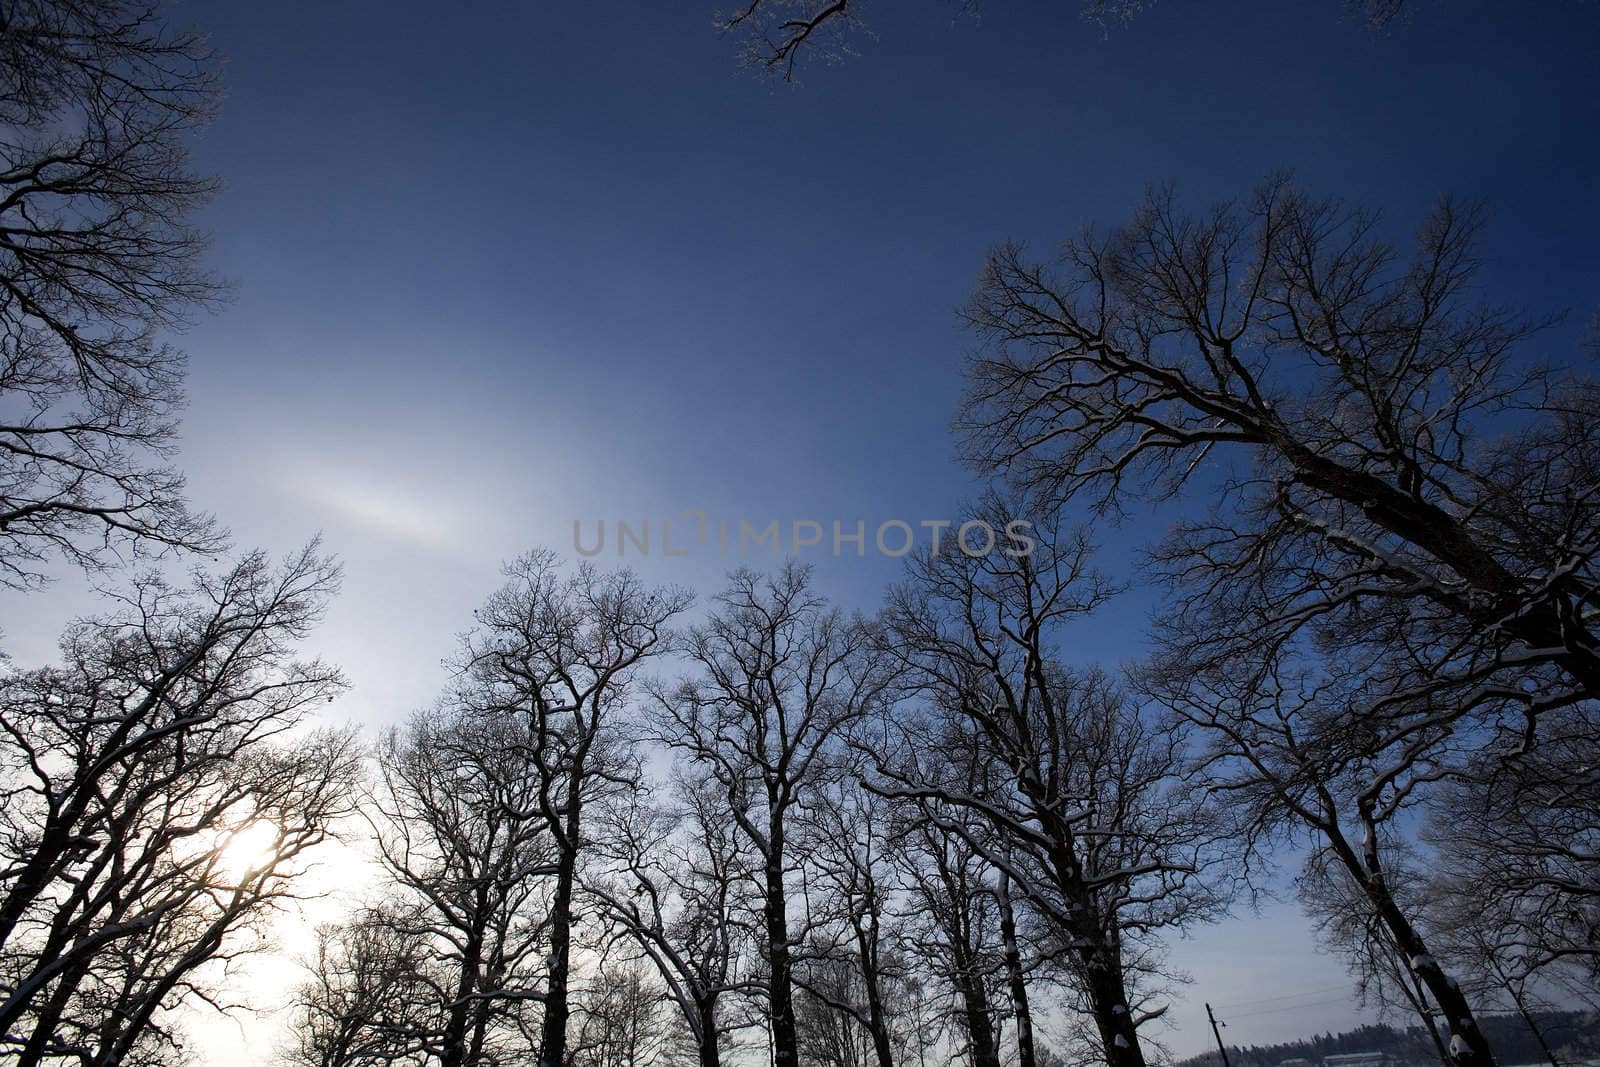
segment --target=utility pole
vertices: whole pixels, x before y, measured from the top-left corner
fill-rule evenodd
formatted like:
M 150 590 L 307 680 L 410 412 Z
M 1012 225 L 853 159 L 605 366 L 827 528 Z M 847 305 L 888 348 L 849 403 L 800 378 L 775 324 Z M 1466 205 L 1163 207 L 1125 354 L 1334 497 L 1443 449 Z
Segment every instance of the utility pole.
M 1224 1024 L 1219 1024 L 1214 1015 L 1210 1004 L 1206 1002 L 1205 1007 L 1210 1024 L 1216 1039 L 1218 1049 L 1221 1056 L 1223 1067 L 1231 1067 L 1227 1052 L 1220 1034 L 1219 1026 Z

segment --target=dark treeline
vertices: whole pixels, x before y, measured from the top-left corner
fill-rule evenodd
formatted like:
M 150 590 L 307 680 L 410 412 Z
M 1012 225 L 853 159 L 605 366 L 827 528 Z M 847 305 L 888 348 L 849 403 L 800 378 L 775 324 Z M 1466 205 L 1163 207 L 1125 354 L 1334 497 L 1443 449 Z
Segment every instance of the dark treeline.
M 1560 1067 L 1574 1054 L 1548 1005 L 1593 1002 L 1600 989 L 1600 619 L 1600 389 L 1583 357 L 1537 362 L 1528 349 L 1541 324 L 1497 302 L 1477 266 L 1478 208 L 1443 201 L 1404 249 L 1386 241 L 1373 213 L 1272 180 L 1229 204 L 1192 210 L 1166 191 L 1043 260 L 1010 243 L 991 254 L 965 317 L 977 341 L 957 428 L 966 460 L 992 484 L 962 519 L 1029 538 L 955 538 L 913 557 L 881 601 L 847 614 L 796 561 L 695 591 L 533 550 L 513 562 L 452 650 L 445 688 L 378 737 L 318 726 L 345 680 L 307 649 L 340 575 L 316 544 L 279 561 L 232 549 L 165 461 L 182 403 L 182 357 L 157 339 L 218 294 L 186 219 L 214 186 L 189 170 L 184 137 L 212 114 L 215 62 L 198 36 L 171 33 L 151 8 L 118 0 L 18 0 L 0 7 L 0 581 L 32 590 L 63 562 L 97 574 L 109 608 L 65 629 L 57 663 L 0 672 L 0 1051 L 17 1065 L 166 1065 L 186 1060 L 179 1005 L 236 1006 L 230 963 L 271 946 L 271 919 L 317 883 L 307 869 L 338 840 L 372 858 L 380 875 L 318 939 L 288 1018 L 283 1062 L 318 1067 L 629 1067 L 686 1062 L 862 1067 L 1090 1063 L 1135 1067 L 1168 1057 L 1159 1040 L 1175 988 L 1166 946 L 1291 874 L 1308 914 L 1370 1004 L 1415 1016 L 1429 1057 L 1448 1067 L 1539 1059 Z M 1073 636 L 1123 590 L 1095 566 L 1092 533 L 1157 500 L 1181 510 L 1141 574 L 1165 595 L 1141 660 L 1093 665 L 1071 654 Z M 150 554 L 209 559 L 185 581 L 145 564 Z
M 1265 1045 L 1228 1046 L 1229 1063 L 1242 1067 L 1276 1067 L 1287 1060 L 1300 1059 L 1318 1063 L 1326 1056 L 1371 1053 L 1387 1056 L 1402 1064 L 1426 1064 L 1436 1062 L 1430 1036 L 1424 1028 L 1374 1024 L 1289 1042 Z M 1538 1033 L 1519 1014 L 1487 1013 L 1480 1019 L 1485 1032 L 1505 1062 L 1516 1064 L 1549 1062 L 1541 1039 L 1558 1049 L 1563 1063 L 1576 1063 L 1593 1058 L 1600 1049 L 1600 1018 L 1591 1012 L 1540 1011 L 1533 1014 Z M 1176 1067 L 1221 1067 L 1220 1054 L 1210 1052 L 1178 1061 Z

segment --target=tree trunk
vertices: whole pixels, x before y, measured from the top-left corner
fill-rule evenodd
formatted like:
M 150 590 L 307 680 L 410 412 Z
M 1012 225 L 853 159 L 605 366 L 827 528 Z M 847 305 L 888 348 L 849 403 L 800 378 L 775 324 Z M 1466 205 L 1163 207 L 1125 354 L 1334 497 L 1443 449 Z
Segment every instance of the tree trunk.
M 799 1067 L 797 1028 L 794 1012 L 783 865 L 783 826 L 775 818 L 769 826 L 769 847 L 765 867 L 765 902 L 764 913 L 769 961 L 769 993 L 774 1067 Z
M 1471 1008 L 1456 982 L 1447 975 L 1429 952 L 1426 943 L 1396 902 L 1388 888 L 1376 851 L 1376 836 L 1369 831 L 1365 858 L 1358 856 L 1336 827 L 1325 835 L 1334 853 L 1354 877 L 1388 931 L 1405 964 L 1422 984 L 1443 1014 L 1450 1037 L 1448 1051 L 1451 1063 L 1458 1067 L 1496 1067 L 1496 1061 Z
M 1068 900 L 1074 902 L 1073 914 L 1075 921 L 1069 929 L 1084 976 L 1086 994 L 1109 1067 L 1146 1067 L 1128 1002 L 1119 947 L 1113 942 L 1116 932 L 1113 918 L 1102 916 L 1090 891 L 1086 889 L 1081 865 L 1072 847 L 1070 830 L 1064 826 L 1052 827 L 1050 857 L 1054 880 Z
M 483 893 L 479 891 L 479 911 L 464 949 L 455 997 L 449 1008 L 440 1055 L 440 1067 L 464 1067 L 468 1063 L 466 1043 L 470 1022 L 470 1013 L 474 1003 L 482 952 L 482 918 L 484 914 Z
M 51 998 L 39 1013 L 28 1042 L 13 1062 L 18 1067 L 37 1067 L 43 1062 L 71 994 L 81 980 L 81 972 L 64 977 Z
M 962 946 L 952 942 L 953 957 L 958 969 L 952 980 L 962 1000 L 963 1016 L 969 1044 L 969 1056 L 972 1067 L 1001 1067 L 992 1026 L 990 1008 L 981 975 L 977 974 L 972 961 Z
M 471 1038 L 468 1046 L 466 1064 L 473 1067 L 482 1062 L 490 1014 L 488 1002 L 479 1000 L 474 1007 Z
M 567 820 L 566 839 L 560 846 L 556 886 L 551 909 L 550 960 L 540 1044 L 539 1067 L 565 1067 L 567 1030 L 570 1015 L 569 992 L 572 904 L 576 872 L 579 823 L 578 806 L 574 788 Z
M 878 919 L 875 912 L 869 911 L 865 917 L 858 919 L 853 917 L 852 922 L 856 929 L 858 951 L 861 961 L 861 971 L 867 999 L 869 1031 L 872 1037 L 878 1067 L 893 1067 L 893 1049 L 883 1006 L 880 970 L 878 964 Z
M 1524 989 L 1521 983 L 1507 980 L 1505 984 L 1521 1016 L 1552 1067 L 1562 1067 L 1554 1051 L 1550 1046 L 1527 1003 Z
M 1106 1059 L 1110 1067 L 1144 1067 L 1145 1061 L 1128 1005 L 1119 960 L 1112 949 L 1103 947 L 1083 953 L 1088 982 L 1088 999 L 1102 1043 Z
M 1439 1030 L 1435 1016 L 1427 1004 L 1424 991 L 1414 973 L 1407 970 L 1402 977 L 1401 985 L 1407 999 L 1422 1020 L 1427 1031 L 1434 1045 L 1442 1067 L 1451 1067 L 1451 1060 L 1447 1046 Z
M 1448 1050 L 1452 1063 L 1459 1067 L 1496 1067 L 1496 1061 L 1486 1039 L 1477 1025 L 1474 1013 L 1459 989 L 1427 951 L 1426 945 L 1410 926 L 1409 922 L 1391 904 L 1390 909 L 1398 928 L 1392 929 L 1397 941 L 1407 955 L 1411 966 L 1445 1016 L 1447 1028 L 1451 1035 Z
M 997 893 L 1000 915 L 1002 940 L 1017 1034 L 1018 1067 L 1035 1067 L 1035 1052 L 1030 1010 L 1026 985 L 1016 933 L 1014 909 L 1009 889 L 1009 876 L 1003 869 L 999 874 Z
M 698 1057 L 699 1067 L 720 1067 L 720 1043 L 715 1011 L 715 1000 L 698 1002 L 699 1031 L 697 1035 Z

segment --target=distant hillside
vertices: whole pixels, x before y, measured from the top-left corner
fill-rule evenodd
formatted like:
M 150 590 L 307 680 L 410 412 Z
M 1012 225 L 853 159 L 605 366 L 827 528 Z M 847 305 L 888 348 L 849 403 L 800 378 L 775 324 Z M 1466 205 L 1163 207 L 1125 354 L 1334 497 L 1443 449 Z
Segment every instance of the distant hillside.
M 1436 1067 L 1440 1060 L 1428 1033 L 1420 1026 L 1402 1029 L 1385 1025 L 1369 1025 L 1337 1034 L 1328 1033 L 1288 1043 L 1227 1048 L 1232 1067 L 1275 1067 L 1287 1060 L 1302 1059 L 1316 1065 L 1329 1055 L 1361 1053 L 1383 1053 L 1404 1064 Z M 1538 1026 L 1564 1066 L 1600 1056 L 1600 1014 L 1577 1012 L 1542 1012 L 1535 1015 Z M 1479 1015 L 1479 1019 L 1501 1065 L 1545 1064 L 1550 1061 L 1527 1024 L 1517 1015 Z M 1215 1051 L 1180 1061 L 1176 1067 L 1220 1067 L 1220 1058 Z

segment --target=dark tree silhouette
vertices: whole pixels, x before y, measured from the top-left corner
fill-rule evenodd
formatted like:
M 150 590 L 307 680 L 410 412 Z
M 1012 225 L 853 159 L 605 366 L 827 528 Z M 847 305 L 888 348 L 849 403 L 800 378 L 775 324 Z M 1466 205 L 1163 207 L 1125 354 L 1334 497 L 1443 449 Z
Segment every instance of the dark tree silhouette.
M 212 192 L 215 182 L 190 172 L 183 140 L 208 119 L 217 98 L 216 64 L 198 35 L 170 33 L 148 4 L 108 0 L 17 0 L 6 5 L 0 35 L 0 325 L 0 581 L 21 587 L 39 583 L 50 560 L 61 558 L 88 568 L 102 567 L 117 547 L 215 549 L 221 540 L 213 522 L 185 506 L 183 477 L 160 462 L 173 443 L 182 396 L 183 356 L 157 338 L 219 289 L 196 265 L 204 242 L 185 219 Z
M 557 853 L 535 803 L 541 782 L 521 753 L 527 743 L 526 726 L 516 719 L 486 716 L 470 701 L 471 688 L 387 734 L 377 749 L 377 782 L 366 808 L 381 859 L 390 876 L 392 901 L 367 912 L 368 925 L 391 921 L 393 928 L 350 947 L 371 954 L 383 949 L 400 953 L 391 960 L 372 960 L 372 966 L 418 980 L 410 1011 L 399 1020 L 348 1019 L 340 1025 L 382 1048 L 387 1042 L 435 1058 L 442 1067 L 483 1064 L 486 1056 L 529 1051 L 522 1035 L 528 1007 L 544 999 L 543 966 L 548 939 L 548 892 Z M 337 984 L 315 980 L 301 1010 L 344 998 Z M 368 1002 L 369 1007 L 384 1008 L 384 1000 Z
M 1182 524 L 1155 557 L 1179 595 L 1158 623 L 1157 691 L 1212 738 L 1214 753 L 1257 798 L 1258 829 L 1286 816 L 1314 831 L 1358 886 L 1455 1030 L 1451 1052 L 1461 1064 L 1491 1062 L 1459 988 L 1449 981 L 1387 885 L 1379 830 L 1441 779 L 1467 770 L 1473 752 L 1510 733 L 1535 744 L 1540 720 L 1596 696 L 1600 653 L 1594 629 L 1598 388 L 1587 378 L 1530 365 L 1517 350 L 1532 328 L 1517 314 L 1479 302 L 1473 285 L 1478 212 L 1446 202 L 1421 227 L 1417 253 L 1406 263 L 1379 238 L 1375 216 L 1304 195 L 1275 180 L 1246 202 L 1186 215 L 1169 192 L 1153 194 L 1125 228 L 1068 243 L 1058 271 L 1030 263 L 1016 245 L 993 254 L 969 316 L 991 345 L 972 362 L 964 425 L 973 461 L 1025 481 L 1052 500 L 1082 499 L 1114 512 L 1135 491 L 1163 498 L 1190 490 L 1210 494 L 1206 516 Z
M 538 785 L 522 813 L 540 821 L 554 849 L 553 885 L 549 908 L 549 953 L 539 1054 L 540 1067 L 566 1067 L 574 905 L 584 840 L 584 808 L 606 796 L 629 790 L 637 778 L 637 751 L 624 717 L 631 685 L 641 665 L 672 647 L 667 626 L 693 599 L 685 590 L 647 587 L 629 570 L 604 573 L 586 564 L 564 576 L 554 552 L 533 551 L 507 567 L 508 581 L 478 613 L 479 626 L 466 640 L 465 666 L 472 688 L 466 699 L 482 714 L 523 720 L 525 730 L 514 747 Z
M 1565 989 L 1594 1003 L 1600 987 L 1600 807 L 1600 731 L 1590 707 L 1572 708 L 1540 724 L 1538 743 L 1529 750 L 1519 734 L 1476 756 L 1468 773 L 1453 780 L 1437 799 L 1422 837 L 1436 849 L 1438 860 L 1426 900 L 1436 927 L 1444 932 L 1451 952 L 1475 962 L 1478 980 L 1496 994 L 1509 996 L 1522 1012 L 1537 988 Z
M 1474 245 L 1480 214 L 1446 202 L 1422 226 L 1417 254 L 1405 263 L 1379 238 L 1375 216 L 1303 194 L 1276 180 L 1245 202 L 1187 215 L 1169 193 L 1152 194 L 1125 228 L 1068 243 L 1058 270 L 1034 264 L 1013 244 L 993 253 L 969 315 L 989 346 L 971 362 L 963 425 L 973 463 L 1026 481 L 1056 499 L 1082 499 L 1111 511 L 1136 491 L 1163 497 L 1189 490 L 1206 498 L 1206 516 L 1184 524 L 1157 558 L 1181 590 L 1178 620 L 1192 660 L 1274 648 L 1314 630 L 1319 640 L 1367 643 L 1371 669 L 1398 702 L 1431 693 L 1466 713 L 1482 702 L 1517 701 L 1530 715 L 1600 693 L 1600 646 L 1591 624 L 1596 588 L 1599 390 L 1591 380 L 1528 366 L 1516 353 L 1531 329 L 1522 317 L 1476 300 Z
M 832 610 L 812 590 L 809 570 L 792 562 L 771 578 L 740 570 L 717 600 L 718 609 L 707 624 L 692 631 L 685 652 L 698 673 L 674 689 L 657 689 L 665 741 L 684 755 L 692 774 L 708 776 L 722 790 L 725 813 L 759 859 L 770 1021 L 775 1067 L 799 1067 L 793 999 L 792 957 L 797 940 L 790 931 L 790 875 L 796 863 L 788 845 L 797 810 L 834 772 L 846 729 L 885 703 L 893 675 L 863 624 Z
M 65 1057 L 104 1067 L 171 1052 L 166 1012 L 188 997 L 217 1001 L 225 993 L 205 980 L 205 966 L 261 947 L 252 923 L 291 894 L 309 852 L 350 815 L 360 756 L 351 735 L 325 733 L 291 739 L 307 708 L 327 701 L 343 684 L 334 668 L 293 655 L 337 581 L 332 565 L 309 549 L 276 568 L 258 553 L 221 576 L 198 574 L 193 591 L 175 590 L 155 578 L 138 581 L 117 615 L 79 621 L 63 637 L 61 666 L 10 674 L 0 680 L 0 779 L 4 792 L 0 861 L 0 1044 L 19 1066 Z
M 1236 832 L 1250 856 L 1310 835 L 1312 876 L 1333 885 L 1345 907 L 1363 909 L 1394 955 L 1412 972 L 1448 1025 L 1447 1050 L 1452 1062 L 1463 1067 L 1494 1063 L 1493 1055 L 1459 979 L 1451 974 L 1428 937 L 1422 903 L 1403 891 L 1410 878 L 1400 828 L 1431 784 L 1451 773 L 1454 708 L 1419 703 L 1407 730 L 1391 735 L 1366 715 L 1362 679 L 1334 662 L 1314 667 L 1272 659 L 1261 665 L 1236 660 L 1204 667 L 1173 657 L 1151 673 L 1149 691 L 1204 735 L 1197 763 L 1208 789 L 1226 799 Z M 1347 920 L 1366 926 L 1358 913 Z
M 573 1067 L 649 1067 L 662 1062 L 671 1038 L 671 1023 L 656 976 L 647 965 L 634 961 L 602 964 L 593 986 L 578 998 L 576 1039 L 569 1053 Z
M 1003 962 L 995 901 L 987 881 L 991 869 L 970 841 L 984 829 L 963 822 L 972 819 L 971 812 L 930 799 L 901 809 L 902 819 L 898 827 L 900 872 L 909 889 L 906 924 L 899 936 L 911 945 L 932 974 L 953 993 L 955 1005 L 951 1013 L 962 1052 L 973 1067 L 999 1067 Z
M 359 909 L 339 924 L 318 927 L 316 952 L 308 964 L 310 979 L 296 992 L 291 1037 L 280 1058 L 295 1067 L 415 1067 L 425 1063 L 432 1038 L 444 1030 L 444 1022 L 429 1011 L 438 1004 L 445 979 L 421 924 L 393 905 Z
M 889 803 L 863 788 L 855 776 L 843 776 L 818 791 L 805 813 L 802 833 L 822 859 L 807 881 L 807 909 L 812 933 L 796 969 L 796 983 L 807 989 L 823 1010 L 842 1014 L 867 1033 L 876 1067 L 894 1067 L 894 991 L 899 982 L 891 946 L 890 915 L 894 880 Z
M 870 35 L 861 13 L 864 6 L 859 0 L 742 0 L 737 8 L 717 15 L 716 26 L 743 39 L 742 62 L 785 80 L 793 80 L 805 56 L 832 62 L 852 53 L 855 38 Z M 1154 0 L 1077 0 L 1081 16 L 1104 31 L 1131 23 L 1137 15 L 1154 5 Z M 1345 12 L 1368 28 L 1380 32 L 1403 20 L 1409 11 L 1405 0 L 1344 0 Z M 978 0 L 951 0 L 944 8 L 959 14 L 975 14 L 980 6 Z
M 1181 787 L 1182 737 L 1150 724 L 1103 672 L 1067 670 L 1056 656 L 1063 625 L 1088 613 L 1114 591 L 1089 567 L 1089 547 L 1084 537 L 1053 520 L 1034 525 L 1031 552 L 994 543 L 984 556 L 953 550 L 923 555 L 911 565 L 911 579 L 893 591 L 883 617 L 885 644 L 911 668 L 930 711 L 920 719 L 906 717 L 899 762 L 879 758 L 872 787 L 892 796 L 941 805 L 927 815 L 938 822 L 940 810 L 961 809 L 973 817 L 940 824 L 965 837 L 991 867 L 1006 873 L 1008 894 L 1026 898 L 1053 934 L 1097 1031 L 1099 1050 L 1113 1066 L 1144 1063 L 1137 1027 L 1163 1013 L 1143 979 L 1158 976 L 1159 935 L 1216 914 L 1220 897 L 1205 875 L 1219 832 L 1204 801 Z M 994 497 L 978 512 L 993 530 L 1012 528 L 1022 510 Z
M 712 780 L 680 778 L 676 808 L 653 805 L 638 793 L 627 806 L 614 809 L 594 836 L 599 868 L 587 884 L 588 893 L 599 901 L 613 930 L 610 941 L 630 941 L 659 974 L 690 1035 L 699 1067 L 720 1067 L 727 1034 L 737 1028 L 725 1005 L 732 996 L 747 996 L 757 991 L 758 978 L 749 971 L 747 950 L 754 943 L 756 920 L 743 899 L 754 880 L 735 828 L 725 819 L 719 786 Z

